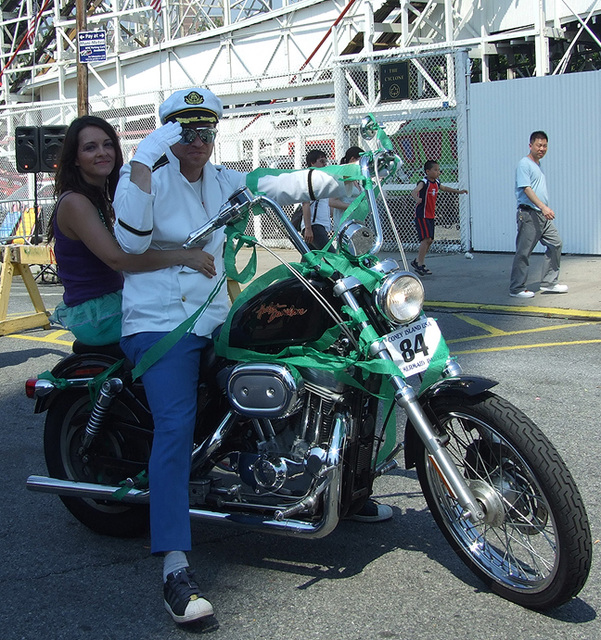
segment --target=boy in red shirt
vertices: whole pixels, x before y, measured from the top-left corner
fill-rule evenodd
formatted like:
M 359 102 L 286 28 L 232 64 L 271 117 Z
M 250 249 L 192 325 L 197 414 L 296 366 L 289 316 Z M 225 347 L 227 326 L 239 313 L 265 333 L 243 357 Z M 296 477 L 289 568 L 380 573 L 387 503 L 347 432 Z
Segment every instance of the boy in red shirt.
M 439 178 L 441 171 L 437 161 L 429 160 L 424 165 L 425 177 L 418 182 L 411 195 L 416 202 L 415 221 L 420 243 L 417 258 L 412 261 L 411 265 L 417 274 L 421 276 L 433 274 L 424 263 L 425 257 L 434 239 L 435 217 L 435 210 L 438 193 L 440 191 L 458 194 L 468 194 L 467 190 L 460 190 L 444 186 L 440 183 Z

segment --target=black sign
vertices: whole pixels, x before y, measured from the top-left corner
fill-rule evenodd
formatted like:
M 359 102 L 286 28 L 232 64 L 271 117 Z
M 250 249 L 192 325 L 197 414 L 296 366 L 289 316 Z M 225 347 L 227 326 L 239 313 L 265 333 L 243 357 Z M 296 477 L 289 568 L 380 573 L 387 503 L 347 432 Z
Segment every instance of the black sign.
M 381 102 L 398 101 L 409 98 L 409 64 L 407 60 L 398 62 L 382 64 L 380 67 L 380 98 Z

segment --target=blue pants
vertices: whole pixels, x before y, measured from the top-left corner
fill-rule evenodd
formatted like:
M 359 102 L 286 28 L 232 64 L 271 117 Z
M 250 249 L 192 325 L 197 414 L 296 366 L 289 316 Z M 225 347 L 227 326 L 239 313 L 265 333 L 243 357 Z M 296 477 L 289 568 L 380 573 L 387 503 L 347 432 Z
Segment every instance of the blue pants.
M 153 554 L 174 550 L 187 551 L 191 550 L 191 534 L 188 489 L 193 438 L 196 416 L 199 369 L 202 350 L 210 342 L 207 338 L 187 334 L 141 376 L 155 424 L 153 443 L 149 466 L 151 542 L 151 550 Z M 120 340 L 123 351 L 131 361 L 137 364 L 147 350 L 167 333 L 147 332 L 124 337 Z

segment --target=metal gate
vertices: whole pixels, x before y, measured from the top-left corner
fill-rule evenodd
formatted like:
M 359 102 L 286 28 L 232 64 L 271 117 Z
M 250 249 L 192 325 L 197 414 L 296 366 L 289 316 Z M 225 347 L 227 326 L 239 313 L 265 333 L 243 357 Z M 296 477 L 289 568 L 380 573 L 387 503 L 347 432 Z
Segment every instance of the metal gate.
M 369 58 L 340 58 L 332 69 L 272 78 L 274 101 L 262 106 L 240 106 L 242 93 L 234 95 L 231 82 L 211 85 L 210 89 L 222 98 L 226 107 L 215 146 L 215 162 L 243 171 L 259 167 L 290 169 L 305 167 L 305 153 L 314 148 L 322 148 L 332 163 L 338 163 L 348 146 L 365 144 L 359 139 L 358 129 L 362 118 L 371 112 L 384 126 L 403 163 L 394 183 L 386 184 L 393 221 L 406 250 L 416 250 L 417 239 L 413 221 L 414 203 L 409 194 L 423 174 L 423 163 L 429 159 L 439 160 L 442 171 L 441 181 L 450 186 L 466 187 L 465 103 L 467 54 L 463 52 L 437 51 L 415 57 L 375 55 Z M 17 174 L 14 153 L 14 129 L 22 125 L 67 124 L 77 115 L 74 101 L 12 106 L 0 121 L 0 136 L 8 143 L 0 148 L 0 221 L 16 208 L 31 208 L 36 198 L 44 217 L 48 218 L 53 202 L 53 174 Z M 131 157 L 139 141 L 158 125 L 158 107 L 167 95 L 155 90 L 144 94 L 90 98 L 90 113 L 105 118 L 118 130 L 126 162 Z M 431 251 L 455 251 L 466 245 L 469 235 L 466 197 L 441 193 L 437 205 L 436 238 Z M 387 101 L 382 99 L 381 70 L 397 63 L 407 66 L 407 97 Z M 263 216 L 252 223 L 251 231 L 269 247 L 290 247 L 276 221 Z M 313 98 L 277 100 L 278 88 L 287 89 L 296 83 L 313 84 Z M 385 250 L 394 250 L 395 244 L 390 222 L 384 221 Z

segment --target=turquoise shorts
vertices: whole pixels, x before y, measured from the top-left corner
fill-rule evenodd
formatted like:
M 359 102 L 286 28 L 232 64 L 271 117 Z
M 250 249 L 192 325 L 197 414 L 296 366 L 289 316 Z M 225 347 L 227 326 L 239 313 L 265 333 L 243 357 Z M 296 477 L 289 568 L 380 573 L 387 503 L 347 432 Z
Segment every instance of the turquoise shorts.
M 87 301 L 75 306 L 69 307 L 62 302 L 58 305 L 50 317 L 51 321 L 59 324 L 70 331 L 77 339 L 85 344 L 96 346 L 118 343 L 121 337 L 122 301 L 122 291 L 117 291 Z

